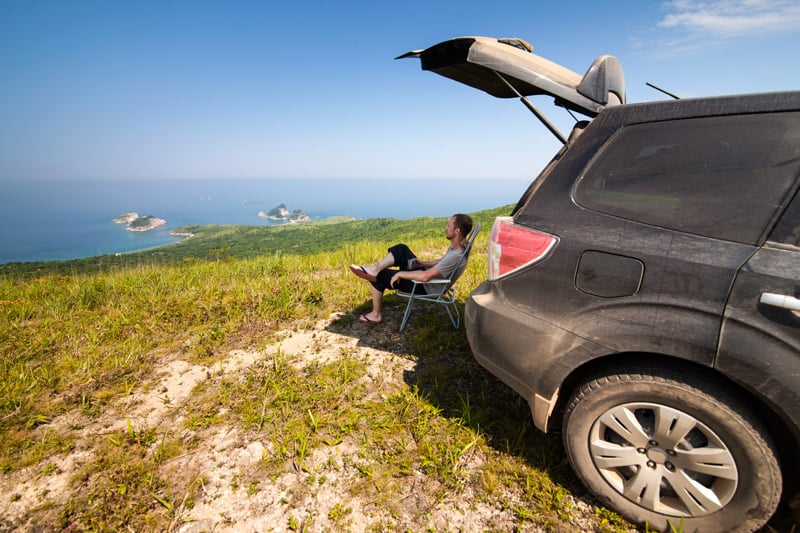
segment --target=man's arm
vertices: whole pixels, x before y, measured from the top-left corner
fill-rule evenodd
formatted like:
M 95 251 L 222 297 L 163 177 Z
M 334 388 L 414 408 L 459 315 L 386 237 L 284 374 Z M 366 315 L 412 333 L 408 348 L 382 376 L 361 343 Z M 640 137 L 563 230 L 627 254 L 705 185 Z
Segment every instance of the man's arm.
M 405 279 L 414 281 L 427 282 L 436 277 L 443 277 L 439 268 L 441 268 L 446 271 L 460 261 L 463 250 L 457 251 L 451 248 L 441 259 L 430 261 L 419 261 L 419 264 L 425 267 L 425 270 L 404 271 L 400 271 L 391 278 L 390 285 L 393 289 L 398 279 Z
M 436 266 L 439 261 L 439 259 L 433 260 L 421 260 L 417 259 L 417 262 L 418 268 L 430 268 Z
M 439 271 L 435 268 L 429 268 L 425 270 L 403 271 L 399 271 L 390 279 L 390 285 L 393 289 L 398 279 L 405 279 L 415 281 L 426 282 L 440 275 Z

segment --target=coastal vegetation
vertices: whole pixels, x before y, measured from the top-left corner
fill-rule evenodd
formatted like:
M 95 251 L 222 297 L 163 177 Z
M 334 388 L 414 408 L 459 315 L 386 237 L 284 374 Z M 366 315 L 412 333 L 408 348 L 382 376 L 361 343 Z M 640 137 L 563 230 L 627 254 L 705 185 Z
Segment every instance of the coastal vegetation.
M 403 240 L 428 257 L 442 252 L 444 217 L 409 220 L 384 219 L 273 227 L 218 226 L 186 228 L 194 236 L 179 243 L 147 252 L 52 263 L 2 265 L 0 276 L 0 496 L 4 510 L 0 530 L 191 530 L 235 529 L 257 516 L 244 505 L 257 503 L 267 526 L 290 531 L 488 530 L 631 531 L 632 526 L 588 498 L 569 468 L 557 437 L 533 430 L 527 403 L 474 362 L 462 329 L 454 330 L 439 309 L 419 307 L 403 335 L 396 332 L 403 303 L 387 295 L 387 323 L 377 327 L 360 324 L 354 319 L 369 306 L 367 286 L 347 271 L 349 263 L 367 264 L 385 252 L 387 243 Z M 469 267 L 459 282 L 459 301 L 485 278 L 488 229 L 478 237 Z M 472 214 L 487 229 L 495 216 L 508 213 L 510 206 Z
M 0 264 L 0 275 L 21 278 L 32 276 L 93 274 L 146 265 L 178 265 L 193 261 L 201 261 L 221 259 L 249 259 L 271 254 L 298 254 L 304 256 L 327 252 L 340 246 L 355 245 L 364 242 L 392 242 L 398 238 L 416 239 L 423 237 L 441 239 L 442 223 L 440 218 L 425 217 L 408 220 L 386 219 L 352 220 L 352 217 L 342 216 L 312 221 L 299 225 L 263 226 L 223 225 L 188 226 L 174 229 L 173 233 L 188 236 L 192 236 L 177 243 L 149 250 L 124 254 L 98 256 L 65 261 L 13 263 Z M 511 207 L 506 207 L 499 210 L 507 213 Z

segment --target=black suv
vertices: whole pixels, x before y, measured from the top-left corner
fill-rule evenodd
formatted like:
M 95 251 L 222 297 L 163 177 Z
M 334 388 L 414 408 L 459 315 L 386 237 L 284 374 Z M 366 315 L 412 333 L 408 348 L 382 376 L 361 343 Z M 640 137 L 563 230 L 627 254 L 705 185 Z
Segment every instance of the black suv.
M 401 56 L 419 57 L 424 68 L 500 97 L 519 97 L 565 144 L 525 192 L 510 216 L 497 219 L 490 234 L 488 279 L 468 297 L 465 313 L 468 338 L 477 361 L 528 400 L 535 425 L 543 431 L 560 430 L 572 466 L 589 490 L 604 503 L 630 519 L 660 530 L 683 527 L 683 531 L 753 531 L 767 522 L 783 497 L 797 500 L 800 465 L 800 179 L 800 92 L 736 96 L 626 104 L 622 68 L 613 56 L 598 57 L 583 77 L 534 54 L 522 40 L 465 36 Z M 557 105 L 584 116 L 566 139 L 526 97 L 532 95 L 552 95 Z

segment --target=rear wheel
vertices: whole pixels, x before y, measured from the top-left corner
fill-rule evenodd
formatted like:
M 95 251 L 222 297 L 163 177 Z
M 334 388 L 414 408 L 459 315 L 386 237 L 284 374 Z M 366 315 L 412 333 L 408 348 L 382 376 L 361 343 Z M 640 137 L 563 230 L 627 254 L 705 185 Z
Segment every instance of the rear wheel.
M 564 445 L 573 467 L 586 486 L 604 503 L 631 520 L 661 530 L 672 527 L 686 531 L 753 531 L 767 522 L 778 505 L 782 482 L 776 453 L 765 430 L 742 403 L 697 379 L 652 369 L 646 373 L 606 375 L 585 383 L 568 401 L 563 424 Z

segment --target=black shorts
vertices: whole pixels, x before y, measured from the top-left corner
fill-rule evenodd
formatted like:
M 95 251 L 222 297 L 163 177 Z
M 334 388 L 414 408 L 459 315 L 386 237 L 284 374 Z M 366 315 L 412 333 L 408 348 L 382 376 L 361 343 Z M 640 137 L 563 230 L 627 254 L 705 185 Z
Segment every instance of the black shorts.
M 382 271 L 377 274 L 377 280 L 371 284 L 379 291 L 382 292 L 386 290 L 398 290 L 402 292 L 410 292 L 414 291 L 414 282 L 410 280 L 400 279 L 394 288 L 390 286 L 391 278 L 399 271 L 406 271 L 409 259 L 417 258 L 406 244 L 398 244 L 389 248 L 388 252 L 392 254 L 395 260 L 394 268 L 388 268 Z M 416 288 L 416 293 L 423 294 L 426 292 L 424 286 L 418 284 Z

